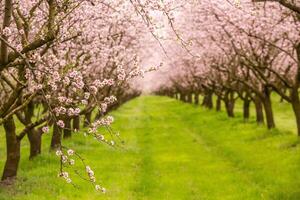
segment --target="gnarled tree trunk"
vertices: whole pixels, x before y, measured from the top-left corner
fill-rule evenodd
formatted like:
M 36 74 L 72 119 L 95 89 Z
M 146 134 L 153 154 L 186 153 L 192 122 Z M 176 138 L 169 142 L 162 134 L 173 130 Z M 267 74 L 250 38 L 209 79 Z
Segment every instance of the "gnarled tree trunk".
M 42 133 L 41 129 L 31 129 L 27 134 L 29 140 L 30 146 L 30 154 L 29 159 L 32 159 L 41 153 L 41 141 Z
M 266 118 L 268 130 L 269 129 L 275 128 L 275 124 L 274 119 L 272 106 L 270 101 L 268 100 L 264 100 L 263 102 Z
M 184 102 L 185 102 L 185 95 L 182 91 L 180 94 L 180 100 Z
M 270 92 L 266 87 L 265 92 L 265 94 L 263 100 L 262 98 L 262 102 L 264 106 L 264 108 L 266 119 L 268 129 L 270 129 L 275 128 L 275 124 L 273 112 L 271 100 Z
M 221 98 L 218 96 L 216 100 L 216 110 L 217 112 L 221 111 Z
M 254 99 L 254 102 L 256 114 L 256 120 L 257 124 L 263 124 L 264 122 L 263 106 L 260 98 L 256 96 Z
M 16 129 L 14 121 L 14 120 L 11 116 L 5 123 L 4 121 L 4 126 L 6 138 L 6 160 L 3 172 L 2 179 L 0 180 L 5 180 L 16 177 L 20 158 L 20 142 L 17 138 L 16 133 Z
M 54 124 L 53 127 L 53 134 L 52 136 L 50 149 L 53 150 L 54 150 L 60 147 L 61 145 L 61 134 L 62 130 L 59 128 L 57 124 Z
M 224 99 L 225 106 L 228 117 L 233 117 L 235 116 L 234 113 L 235 100 L 234 96 L 234 92 L 227 92 Z
M 226 110 L 228 117 L 234 117 L 234 102 L 230 100 L 226 100 L 225 103 Z
M 297 72 L 295 75 L 295 82 L 294 86 L 291 91 L 290 96 L 291 94 L 291 102 L 293 110 L 295 115 L 297 127 L 297 133 L 299 137 L 300 135 L 300 105 L 299 94 L 298 90 L 300 83 L 300 43 L 298 43 L 296 49 L 298 62 L 297 65 Z
M 80 130 L 80 116 L 78 115 L 79 116 L 75 116 L 73 119 L 73 128 L 74 132 L 76 129 L 77 131 Z
M 36 130 L 38 129 L 33 128 L 27 132 L 27 136 L 29 141 L 30 147 L 30 154 L 29 159 L 31 159 L 35 157 L 41 153 L 41 139 L 42 133 L 41 129 Z M 25 112 L 25 120 L 26 124 L 30 124 L 32 122 L 32 118 L 34 115 L 34 106 L 33 102 L 30 102 L 27 107 L 26 111 Z
M 195 93 L 194 96 L 194 102 L 197 106 L 199 103 L 199 93 Z
M 65 128 L 64 126 L 63 133 L 64 131 L 63 138 L 65 139 L 70 138 L 72 136 L 71 125 L 71 119 L 67 117 L 64 119 Z
M 249 99 L 245 99 L 243 102 L 243 117 L 245 121 L 248 121 L 250 117 L 250 105 L 251 101 Z
M 202 105 L 203 106 L 207 108 L 212 109 L 213 107 L 213 93 L 211 92 L 207 92 L 209 93 L 206 93 L 203 100 Z
M 186 93 L 183 93 L 183 101 L 186 102 L 187 102 L 188 98 Z
M 188 93 L 187 96 L 187 101 L 188 103 L 192 103 L 192 93 Z
M 87 112 L 86 114 L 85 112 L 84 126 L 84 127 L 88 127 L 91 123 L 92 112 Z
M 295 114 L 297 129 L 297 135 L 300 136 L 300 105 L 299 94 L 297 88 L 296 88 L 291 91 L 291 102 L 294 114 Z

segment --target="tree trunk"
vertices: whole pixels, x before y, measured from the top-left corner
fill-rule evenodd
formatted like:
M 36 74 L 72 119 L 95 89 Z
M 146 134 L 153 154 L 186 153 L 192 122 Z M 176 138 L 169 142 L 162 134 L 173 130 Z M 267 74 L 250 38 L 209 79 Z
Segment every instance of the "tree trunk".
M 31 129 L 27 134 L 29 140 L 30 146 L 30 154 L 29 159 L 32 159 L 41 153 L 41 141 L 42 133 L 41 129 Z
M 184 92 L 183 97 L 183 101 L 186 102 L 187 102 L 187 96 Z
M 284 98 L 282 96 L 280 99 L 280 103 L 284 103 Z M 283 92 L 285 95 L 287 91 L 286 87 L 284 90 L 283 88 Z
M 254 102 L 256 113 L 256 120 L 257 124 L 262 124 L 264 123 L 264 119 L 263 108 L 260 98 L 256 97 L 254 98 Z
M 0 180 L 8 180 L 8 179 L 16 177 L 20 158 L 20 141 L 17 139 L 16 134 L 16 129 L 14 121 L 14 120 L 11 116 L 5 123 L 4 121 L 4 126 L 6 138 L 6 156 L 7 154 L 5 165 L 3 172 L 2 179 Z
M 89 112 L 85 113 L 84 127 L 88 127 L 91 123 L 92 112 Z
M 284 102 L 284 98 L 281 97 L 279 102 L 282 103 Z
M 195 105 L 198 105 L 199 103 L 199 95 L 200 94 L 196 93 L 194 95 L 194 101 Z
M 188 103 L 192 103 L 192 93 L 188 93 L 187 97 L 187 101 Z
M 275 124 L 273 112 L 270 96 L 269 95 L 265 97 L 263 101 L 264 109 L 266 117 L 267 125 L 268 129 L 270 129 L 275 128 Z
M 42 133 L 41 129 L 38 130 L 34 128 L 27 132 L 27 136 L 29 141 L 30 147 L 30 154 L 29 159 L 32 159 L 41 153 L 41 139 Z M 25 118 L 26 124 L 28 124 L 32 123 L 32 118 L 34 115 L 34 106 L 33 102 L 30 102 L 28 105 L 26 110 L 25 111 Z
M 216 110 L 217 112 L 221 111 L 221 98 L 218 96 L 216 100 Z
M 63 130 L 64 133 L 63 136 L 64 139 L 70 138 L 72 136 L 71 125 L 71 119 L 67 117 L 64 119 L 65 126 Z
M 80 116 L 75 116 L 73 120 L 73 128 L 74 132 L 76 129 L 77 131 L 80 130 Z
M 224 98 L 225 106 L 228 117 L 234 117 L 234 109 L 235 103 L 234 92 L 230 91 L 228 91 L 227 93 L 226 91 L 225 100 Z
M 62 131 L 55 123 L 53 126 L 53 134 L 52 136 L 50 149 L 53 150 L 54 150 L 61 146 L 61 131 Z
M 295 75 L 295 82 L 294 87 L 291 92 L 291 101 L 292 105 L 296 120 L 297 128 L 297 135 L 300 136 L 300 103 L 298 90 L 299 86 L 300 76 L 300 43 L 298 43 L 296 49 L 298 62 L 297 65 L 297 72 Z
M 13 6 L 13 0 L 5 0 L 4 10 L 2 10 L 3 9 L 2 5 L 1 7 L 2 12 L 4 11 L 4 14 L 1 18 L 3 19 L 2 26 L 2 31 L 5 27 L 9 27 L 9 26 L 11 22 Z M 7 63 L 8 59 L 8 48 L 7 44 L 3 41 L 1 41 L 0 54 L 0 64 L 4 64 Z M 2 33 L 2 38 L 7 41 L 9 37 L 3 34 Z M 0 66 L 0 73 L 3 69 L 3 66 L 5 67 L 5 65 L 2 66 Z
M 234 115 L 234 102 L 230 100 L 226 100 L 225 103 L 226 110 L 228 117 L 232 117 L 233 119 Z
M 291 102 L 294 114 L 295 114 L 297 129 L 297 135 L 300 136 L 300 103 L 298 91 L 299 90 L 295 89 L 291 92 L 291 100 L 292 100 Z
M 247 99 L 246 98 L 243 102 L 243 116 L 245 121 L 248 121 L 250 116 L 250 105 L 251 101 Z
M 185 101 L 185 97 L 183 93 L 180 93 L 180 100 L 184 102 Z
M 98 110 L 96 116 L 95 115 L 95 120 L 101 119 L 100 118 L 103 114 L 104 113 Z M 87 126 L 90 125 L 91 119 L 88 121 L 88 120 L 84 122 L 89 122 L 87 125 Z M 107 106 L 106 113 L 107 111 L 108 109 L 109 111 L 109 109 Z M 87 118 L 86 117 L 86 119 L 87 119 Z
M 210 91 L 209 93 L 205 94 L 202 104 L 203 106 L 209 109 L 212 109 L 213 107 L 213 95 Z
M 202 106 L 206 107 L 206 106 L 207 102 L 206 104 L 207 100 L 207 96 L 205 95 L 204 95 L 201 105 Z

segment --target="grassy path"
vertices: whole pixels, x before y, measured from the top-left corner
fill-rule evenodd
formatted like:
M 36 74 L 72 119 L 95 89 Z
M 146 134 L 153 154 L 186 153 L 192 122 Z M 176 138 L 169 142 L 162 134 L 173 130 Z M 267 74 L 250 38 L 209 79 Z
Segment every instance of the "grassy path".
M 5 190 L 0 190 L 0 200 L 15 200 L 56 199 L 60 200 L 87 199 L 114 199 L 171 200 L 232 199 L 240 200 L 265 199 L 300 199 L 300 153 L 299 147 L 292 147 L 296 140 L 296 136 L 276 130 L 270 132 L 265 130 L 265 127 L 257 127 L 253 120 L 246 124 L 238 118 L 229 120 L 224 114 L 206 110 L 163 97 L 144 96 L 127 103 L 113 114 L 117 120 L 114 128 L 120 131 L 122 136 L 126 141 L 124 149 L 113 149 L 99 144 L 95 141 L 76 135 L 72 141 L 67 142 L 69 146 L 73 146 L 86 157 L 90 165 L 94 167 L 97 176 L 101 178 L 101 183 L 108 188 L 108 193 L 104 195 L 95 193 L 87 184 L 81 184 L 79 191 L 59 180 L 55 176 L 57 166 L 54 156 L 47 153 L 50 136 L 46 137 L 44 143 L 44 154 L 33 162 L 28 161 L 26 157 L 28 145 L 23 143 L 24 155 L 21 162 L 20 179 L 15 187 Z M 3 144 L 0 140 L 0 155 L 3 153 Z M 0 156 L 0 164 L 4 163 Z M 0 139 L 3 137 L 0 132 Z
M 171 109 L 164 109 L 166 104 L 173 103 L 168 99 L 164 99 L 166 100 L 149 102 L 153 106 L 148 106 L 141 101 L 138 106 L 140 115 L 139 119 L 142 123 L 144 127 L 149 127 L 143 133 L 140 144 L 142 145 L 143 151 L 141 152 L 142 160 L 140 181 L 138 181 L 139 194 L 140 198 L 149 199 L 215 199 L 220 196 L 223 200 L 231 198 L 242 199 L 259 194 L 256 188 L 248 187 L 251 183 L 248 179 L 233 166 L 231 162 L 216 154 L 209 145 L 208 146 L 198 133 L 194 131 L 179 112 L 175 112 Z
M 277 145 L 284 145 L 284 142 L 291 142 L 293 137 L 274 133 L 275 137 L 266 134 L 264 128 L 257 127 L 253 124 L 245 125 L 239 121 L 229 120 L 223 115 L 219 115 L 202 110 L 195 110 L 189 105 L 184 105 L 166 98 L 160 99 L 156 97 L 145 97 L 139 100 L 136 108 L 139 115 L 139 119 L 144 129 L 141 142 L 144 150 L 141 154 L 144 158 L 141 171 L 144 176 L 138 176 L 143 180 L 138 182 L 141 195 L 144 199 L 276 199 L 297 199 L 299 195 L 291 194 L 289 190 L 289 186 L 296 190 L 295 183 L 299 185 L 299 181 L 292 180 L 292 176 L 300 175 L 296 172 L 288 171 L 291 166 L 298 170 L 297 162 L 299 157 L 292 152 L 279 150 Z M 294 165 L 287 167 L 283 161 L 286 156 L 292 156 L 287 161 Z M 279 170 L 278 176 L 284 175 L 284 177 L 272 177 Z M 287 181 L 285 176 L 290 177 Z M 271 148 L 266 148 L 268 144 Z

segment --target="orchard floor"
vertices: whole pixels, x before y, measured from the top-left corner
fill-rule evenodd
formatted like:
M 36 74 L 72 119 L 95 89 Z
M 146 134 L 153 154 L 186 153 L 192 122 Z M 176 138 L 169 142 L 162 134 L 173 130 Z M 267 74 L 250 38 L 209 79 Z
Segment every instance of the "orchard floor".
M 78 150 L 94 170 L 101 184 L 107 188 L 107 194 L 96 193 L 91 186 L 79 180 L 73 179 L 79 185 L 78 189 L 57 178 L 58 164 L 55 156 L 48 152 L 48 148 L 50 136 L 43 137 L 43 155 L 32 161 L 28 161 L 28 144 L 25 140 L 22 145 L 22 156 L 18 179 L 14 186 L 0 189 L 0 200 L 77 200 L 112 199 L 116 200 L 127 199 L 176 200 L 227 199 L 246 200 L 265 199 L 300 200 L 300 149 L 295 132 L 293 116 L 288 105 L 284 103 L 279 103 L 277 98 L 274 106 L 277 123 L 279 128 L 268 132 L 264 126 L 258 127 L 252 117 L 249 123 L 244 123 L 241 117 L 241 104 L 237 108 L 237 118 L 228 120 L 224 112 L 219 113 L 170 99 L 166 97 L 142 96 L 127 103 L 112 113 L 115 117 L 116 121 L 114 128 L 120 132 L 122 139 L 126 140 L 122 148 L 112 148 L 96 142 L 95 140 L 78 135 L 74 135 L 72 140 L 63 142 L 68 146 Z M 3 167 L 5 152 L 3 131 L 0 129 L 0 166 Z

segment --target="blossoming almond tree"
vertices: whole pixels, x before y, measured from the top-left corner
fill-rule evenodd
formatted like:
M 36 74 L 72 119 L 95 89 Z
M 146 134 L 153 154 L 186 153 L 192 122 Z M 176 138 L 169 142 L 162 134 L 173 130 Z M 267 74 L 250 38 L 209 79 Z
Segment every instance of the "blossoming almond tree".
M 208 71 L 208 73 L 203 73 L 199 80 L 207 86 L 219 97 L 224 98 L 228 90 L 232 93 L 232 103 L 237 96 L 244 100 L 245 112 L 245 116 L 247 116 L 247 109 L 250 99 L 256 105 L 257 119 L 260 123 L 262 121 L 261 104 L 262 103 L 266 116 L 268 128 L 275 127 L 270 95 L 275 92 L 292 105 L 295 115 L 298 128 L 299 126 L 299 99 L 298 95 L 299 85 L 299 76 L 297 72 L 299 64 L 298 52 L 299 36 L 299 14 L 297 11 L 298 4 L 293 1 L 285 1 L 258 3 L 254 3 L 251 1 L 239 1 L 236 4 L 231 1 L 224 2 L 216 0 L 214 1 L 206 1 L 200 2 L 190 1 L 190 6 L 186 6 L 186 11 L 183 15 L 183 19 L 182 24 L 189 27 L 187 32 L 182 29 L 184 38 L 189 38 L 192 42 L 190 49 L 191 54 L 197 56 L 191 56 L 189 60 L 196 60 L 200 58 L 201 62 L 197 64 L 200 71 Z M 191 66 L 182 64 L 186 69 L 186 74 Z M 177 82 L 183 83 L 179 78 Z
M 1 180 L 7 180 L 16 176 L 20 157 L 20 143 L 27 134 L 30 142 L 31 152 L 29 156 L 33 157 L 40 153 L 41 139 L 42 134 L 48 132 L 53 124 L 53 135 L 50 147 L 57 150 L 61 165 L 59 175 L 69 183 L 73 183 L 69 173 L 64 171 L 66 166 L 71 166 L 75 164 L 75 157 L 79 159 L 84 166 L 89 181 L 94 185 L 96 189 L 105 192 L 105 189 L 96 184 L 94 173 L 84 162 L 80 155 L 61 144 L 62 132 L 66 138 L 71 135 L 71 131 L 79 130 L 80 115 L 86 115 L 94 109 L 98 109 L 100 116 L 94 121 L 88 120 L 88 128 L 85 134 L 93 137 L 102 142 L 115 146 L 115 141 L 109 139 L 98 133 L 98 127 L 105 127 L 109 133 L 115 133 L 109 126 L 115 120 L 110 116 L 104 116 L 110 106 L 118 100 L 115 96 L 127 100 L 139 93 L 134 90 L 130 89 L 130 79 L 156 69 L 156 67 L 144 70 L 139 68 L 139 61 L 136 55 L 140 47 L 138 36 L 148 31 L 155 37 L 155 25 L 149 12 L 156 10 L 160 12 L 165 12 L 167 8 L 164 4 L 156 1 L 143 2 L 135 1 L 96 1 L 43 0 L 25 1 L 9 0 L 0 2 L 2 26 L 0 39 L 1 43 L 0 61 L 1 85 L 1 90 L 0 94 L 3 100 L 0 104 L 0 124 L 4 127 L 6 139 L 7 158 Z M 17 118 L 25 127 L 20 133 L 16 132 L 15 122 Z M 75 121 L 72 128 L 71 120 Z

